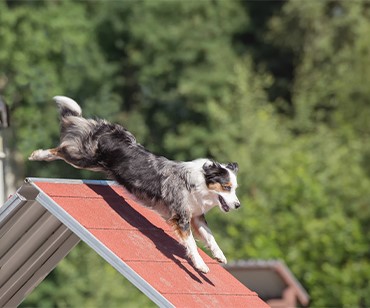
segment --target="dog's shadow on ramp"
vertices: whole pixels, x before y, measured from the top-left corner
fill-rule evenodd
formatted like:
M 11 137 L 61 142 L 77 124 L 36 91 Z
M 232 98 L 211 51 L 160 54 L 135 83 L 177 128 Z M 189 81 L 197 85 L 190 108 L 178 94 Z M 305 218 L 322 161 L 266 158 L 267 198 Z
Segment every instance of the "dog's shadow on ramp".
M 200 278 L 198 277 L 183 265 L 180 259 L 185 261 L 191 265 L 191 261 L 186 257 L 185 248 L 180 243 L 170 236 L 162 229 L 156 226 L 140 213 L 125 200 L 125 198 L 120 195 L 109 186 L 104 186 L 103 190 L 102 186 L 92 185 L 86 185 L 92 190 L 103 198 L 110 207 L 124 220 L 135 229 L 142 233 L 146 238 L 150 239 L 159 251 L 168 259 L 172 261 L 188 274 L 192 279 L 199 283 L 203 283 L 203 281 L 213 286 L 214 286 L 213 282 L 207 278 L 204 274 L 200 272 L 193 267 L 195 271 L 199 274 Z M 153 212 L 154 215 L 159 215 Z

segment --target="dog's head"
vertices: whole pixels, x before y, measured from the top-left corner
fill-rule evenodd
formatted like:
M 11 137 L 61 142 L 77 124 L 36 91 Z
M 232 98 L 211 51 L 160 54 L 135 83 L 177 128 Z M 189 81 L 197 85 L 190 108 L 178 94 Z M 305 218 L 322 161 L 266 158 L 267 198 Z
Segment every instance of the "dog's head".
M 236 195 L 237 181 L 238 163 L 230 163 L 226 165 L 211 161 L 207 161 L 203 166 L 206 184 L 209 190 L 217 195 L 218 199 L 218 204 L 221 210 L 227 212 L 231 209 L 236 209 L 240 207 L 240 203 Z

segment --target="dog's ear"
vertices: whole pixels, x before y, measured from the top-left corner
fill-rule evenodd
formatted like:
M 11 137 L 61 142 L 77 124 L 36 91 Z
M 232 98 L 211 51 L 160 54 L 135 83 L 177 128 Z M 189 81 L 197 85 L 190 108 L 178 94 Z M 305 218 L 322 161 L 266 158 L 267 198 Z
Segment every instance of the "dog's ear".
M 213 169 L 217 168 L 217 166 L 215 162 L 210 160 L 206 161 L 203 165 L 203 167 L 202 167 L 205 172 L 209 171 Z
M 232 171 L 236 174 L 237 173 L 239 169 L 238 164 L 237 162 L 231 162 L 233 163 L 229 163 L 226 165 L 226 169 L 227 168 Z
M 203 164 L 203 171 L 205 179 L 207 186 L 213 183 L 215 183 L 220 182 L 222 178 L 226 177 L 228 174 L 228 172 L 225 167 L 221 166 L 219 163 L 209 160 Z

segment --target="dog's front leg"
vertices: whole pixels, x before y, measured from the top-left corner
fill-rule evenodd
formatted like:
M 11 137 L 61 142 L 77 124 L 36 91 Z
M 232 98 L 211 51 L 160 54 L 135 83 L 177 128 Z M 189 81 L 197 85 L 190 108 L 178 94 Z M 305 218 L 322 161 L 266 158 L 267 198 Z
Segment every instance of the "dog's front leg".
M 183 240 L 183 245 L 186 247 L 187 253 L 195 267 L 195 268 L 204 273 L 208 273 L 209 269 L 200 255 L 194 238 L 191 232 L 191 230 L 189 230 L 189 235 L 185 238 Z
M 213 256 L 218 262 L 226 264 L 227 260 L 222 251 L 219 247 L 209 227 L 208 226 L 204 215 L 199 216 L 191 218 L 191 223 L 196 236 L 201 240 L 203 241 L 207 248 L 209 248 L 212 253 Z
M 177 219 L 172 219 L 168 222 L 173 226 L 176 233 L 182 245 L 185 247 L 187 255 L 191 260 L 195 268 L 204 273 L 208 273 L 209 269 L 200 255 L 194 238 L 191 231 L 189 222 L 185 223 L 182 220 L 181 222 Z

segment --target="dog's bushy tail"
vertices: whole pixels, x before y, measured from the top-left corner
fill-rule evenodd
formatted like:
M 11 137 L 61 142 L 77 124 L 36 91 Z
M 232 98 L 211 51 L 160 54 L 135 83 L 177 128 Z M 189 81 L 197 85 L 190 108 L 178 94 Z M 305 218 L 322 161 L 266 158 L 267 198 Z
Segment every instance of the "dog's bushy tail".
M 62 118 L 70 116 L 74 116 L 79 117 L 82 115 L 82 111 L 80 106 L 72 99 L 64 96 L 55 96 L 53 99 L 56 103 L 57 104 Z

